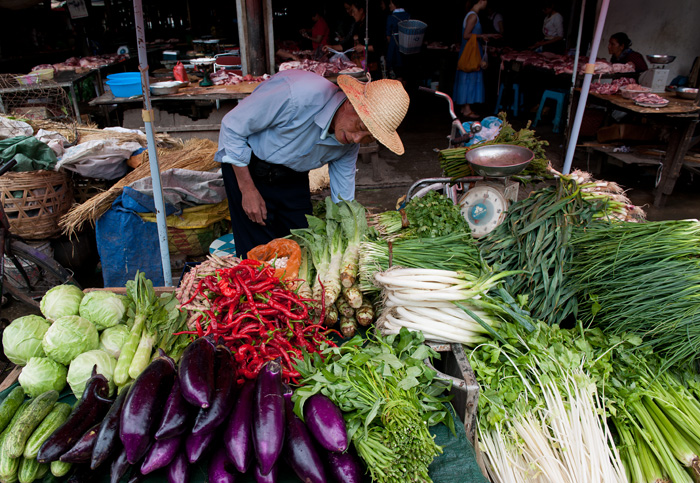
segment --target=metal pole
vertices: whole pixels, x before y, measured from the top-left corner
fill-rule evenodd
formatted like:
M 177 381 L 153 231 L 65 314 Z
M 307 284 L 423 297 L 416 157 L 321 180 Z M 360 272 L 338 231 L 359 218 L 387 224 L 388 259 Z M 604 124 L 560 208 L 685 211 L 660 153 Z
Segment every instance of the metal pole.
M 164 280 L 165 286 L 172 286 L 172 278 L 167 233 L 165 209 L 156 144 L 152 123 L 154 117 L 150 99 L 148 68 L 143 17 L 142 0 L 133 0 L 134 8 L 138 55 L 139 59 L 139 68 L 143 92 L 144 108 L 141 114 L 145 124 L 147 139 L 147 145 L 152 182 L 158 234 Z
M 582 0 L 576 46 L 573 68 L 572 79 L 568 98 L 566 126 L 570 125 L 572 107 L 573 105 L 573 97 L 576 84 L 576 80 L 578 73 L 578 65 L 579 61 L 581 44 L 583 24 L 585 15 L 586 0 Z M 567 143 L 571 136 L 571 132 L 568 128 L 566 131 Z
M 369 0 L 366 0 L 365 13 L 365 36 L 364 40 L 365 52 L 365 65 L 364 72 L 366 76 L 368 71 L 368 67 L 369 61 L 368 63 L 369 56 L 368 52 L 369 42 L 369 29 L 368 25 L 369 21 Z
M 578 139 L 583 115 L 584 112 L 592 78 L 595 68 L 595 62 L 601 39 L 609 4 L 609 0 L 602 0 L 601 8 L 595 30 L 589 61 L 586 65 L 585 72 L 578 105 L 570 137 L 565 160 L 562 172 L 567 175 L 570 171 L 574 154 Z

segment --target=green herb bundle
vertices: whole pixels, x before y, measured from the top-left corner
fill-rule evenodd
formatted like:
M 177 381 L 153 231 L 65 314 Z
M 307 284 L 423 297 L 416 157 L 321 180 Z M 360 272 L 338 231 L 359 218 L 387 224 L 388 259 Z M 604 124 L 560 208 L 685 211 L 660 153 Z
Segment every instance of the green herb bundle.
M 470 233 L 469 227 L 459 208 L 448 198 L 435 191 L 430 191 L 423 196 L 411 199 L 404 209 L 400 211 L 389 211 L 371 216 L 371 224 L 381 235 L 397 235 L 392 238 L 430 237 L 443 236 L 455 233 Z
M 404 329 L 397 335 L 384 338 L 377 336 L 366 339 L 356 336 L 341 346 L 328 348 L 321 354 L 307 355 L 296 367 L 303 378 L 302 385 L 294 394 L 295 412 L 301 416 L 306 399 L 316 393 L 322 393 L 331 399 L 343 412 L 349 436 L 360 456 L 365 462 L 373 480 L 380 482 L 429 482 L 428 466 L 441 451 L 428 430 L 429 426 L 444 423 L 454 432 L 454 423 L 447 405 L 450 398 L 443 395 L 450 383 L 436 378 L 436 372 L 424 364 L 424 359 L 439 357 L 437 352 L 425 345 L 422 334 Z

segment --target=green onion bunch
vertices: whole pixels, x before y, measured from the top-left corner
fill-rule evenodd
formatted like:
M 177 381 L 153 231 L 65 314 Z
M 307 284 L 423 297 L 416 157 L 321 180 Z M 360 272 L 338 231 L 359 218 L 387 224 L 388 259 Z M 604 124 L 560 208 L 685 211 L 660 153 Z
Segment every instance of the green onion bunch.
M 669 365 L 698 358 L 700 350 L 700 227 L 698 221 L 663 221 L 644 223 L 617 223 L 599 222 L 575 229 L 570 243 L 576 255 L 568 260 L 570 287 L 578 296 L 578 316 L 584 323 L 597 325 L 615 334 L 626 333 L 638 335 L 657 352 L 665 356 Z
M 370 240 L 365 241 L 361 244 L 359 268 L 360 288 L 365 293 L 380 291 L 374 282 L 375 274 L 386 270 L 392 266 L 397 266 L 407 268 L 418 268 L 435 269 L 466 272 L 477 275 L 487 270 L 480 255 L 473 237 L 467 233 L 453 233 L 449 235 L 435 237 L 399 239 L 392 242 L 384 239 Z

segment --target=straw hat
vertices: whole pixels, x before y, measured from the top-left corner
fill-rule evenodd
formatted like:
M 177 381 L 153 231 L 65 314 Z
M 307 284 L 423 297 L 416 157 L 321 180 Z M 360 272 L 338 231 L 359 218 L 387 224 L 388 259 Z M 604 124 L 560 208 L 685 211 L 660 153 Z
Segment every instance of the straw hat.
M 409 96 L 399 81 L 395 80 L 385 79 L 364 83 L 349 75 L 340 75 L 337 80 L 338 84 L 347 96 L 355 110 L 374 138 L 395 153 L 400 155 L 404 153 L 404 147 L 396 131 L 406 114 L 409 104 Z

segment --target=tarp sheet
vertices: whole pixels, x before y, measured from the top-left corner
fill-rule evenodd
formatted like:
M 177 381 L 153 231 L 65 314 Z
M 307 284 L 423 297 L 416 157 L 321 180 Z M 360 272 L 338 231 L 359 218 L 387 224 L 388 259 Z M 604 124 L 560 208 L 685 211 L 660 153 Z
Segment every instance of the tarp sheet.
M 17 164 L 12 170 L 16 172 L 23 172 L 39 170 L 53 170 L 57 162 L 57 157 L 53 150 L 45 143 L 31 136 L 17 136 L 10 138 L 0 140 L 0 164 L 4 164 L 13 159 L 17 159 Z

